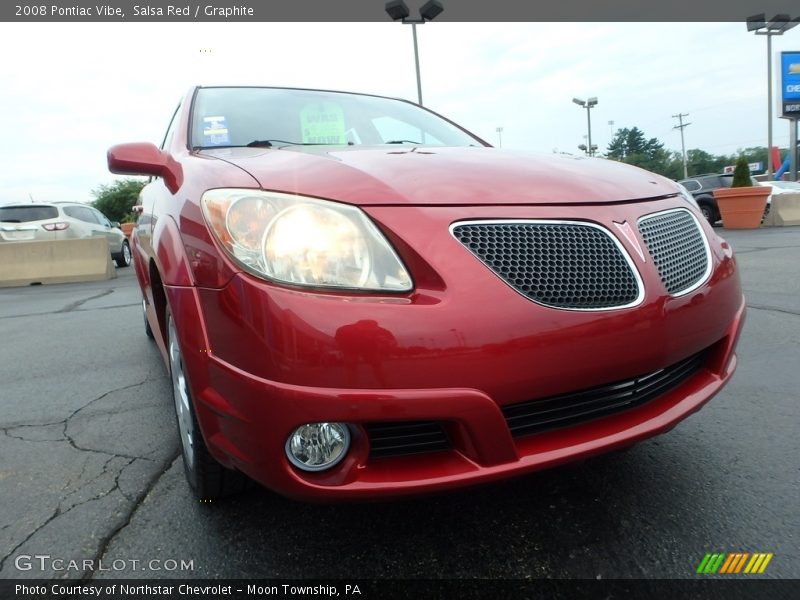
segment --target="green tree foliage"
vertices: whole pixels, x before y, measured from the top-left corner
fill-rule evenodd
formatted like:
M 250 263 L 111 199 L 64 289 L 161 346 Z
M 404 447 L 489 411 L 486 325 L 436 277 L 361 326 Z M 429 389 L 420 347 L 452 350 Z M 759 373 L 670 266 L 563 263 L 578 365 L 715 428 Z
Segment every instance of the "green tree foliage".
M 107 185 L 102 185 L 91 192 L 95 199 L 92 204 L 112 221 L 131 222 L 135 220 L 132 213 L 132 208 L 136 203 L 140 192 L 146 182 L 133 179 L 123 179 Z
M 661 174 L 666 174 L 669 170 L 673 157 L 671 153 L 663 148 L 663 144 L 656 138 L 647 139 L 642 131 L 636 127 L 631 128 L 622 128 L 618 130 L 608 147 L 606 157 L 640 167 Z
M 607 147 L 606 158 L 631 164 L 676 180 L 683 179 L 683 161 L 680 153 L 665 150 L 662 143 L 656 138 L 647 139 L 642 131 L 636 127 L 619 129 Z M 760 163 L 767 165 L 768 155 L 766 147 L 747 147 L 732 155 L 713 155 L 701 149 L 687 149 L 687 164 L 689 176 L 704 174 L 722 173 L 725 166 L 735 165 L 740 157 L 747 163 Z M 785 155 L 786 150 L 780 152 Z
M 733 179 L 731 187 L 752 187 L 752 182 L 748 160 L 742 155 L 737 159 L 734 171 Z
M 709 173 L 722 173 L 724 166 L 731 164 L 727 156 L 715 156 L 705 151 L 698 149 L 692 149 L 687 151 L 687 159 L 689 174 L 693 175 Z

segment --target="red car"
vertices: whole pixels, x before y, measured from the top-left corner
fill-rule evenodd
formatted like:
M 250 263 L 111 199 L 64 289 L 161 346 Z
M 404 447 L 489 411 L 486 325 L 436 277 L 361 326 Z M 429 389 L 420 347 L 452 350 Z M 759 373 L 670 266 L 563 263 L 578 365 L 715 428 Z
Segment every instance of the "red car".
M 141 214 L 131 241 L 147 331 L 156 341 L 171 374 L 187 479 L 200 498 L 237 491 L 249 477 L 286 496 L 322 500 L 384 497 L 449 489 L 518 475 L 623 447 L 669 430 L 712 398 L 732 376 L 745 307 L 732 249 L 704 220 L 692 198 L 668 179 L 620 163 L 581 157 L 532 154 L 495 149 L 452 122 L 413 103 L 376 96 L 314 90 L 247 87 L 199 87 L 191 90 L 175 113 L 160 149 L 149 143 L 119 144 L 107 152 L 111 172 L 155 176 L 141 193 Z

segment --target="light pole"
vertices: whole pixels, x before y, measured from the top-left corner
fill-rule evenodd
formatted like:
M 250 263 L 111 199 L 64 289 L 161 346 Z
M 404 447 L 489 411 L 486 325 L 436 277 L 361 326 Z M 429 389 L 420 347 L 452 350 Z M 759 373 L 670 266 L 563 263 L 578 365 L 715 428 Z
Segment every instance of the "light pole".
M 503 128 L 504 127 L 500 126 L 496 128 L 496 131 L 498 135 L 498 141 L 499 139 L 498 147 L 502 149 L 502 136 Z
M 417 18 L 410 18 L 410 12 L 407 6 L 403 0 L 392 0 L 386 3 L 385 10 L 390 17 L 395 21 L 401 20 L 403 24 L 411 24 L 412 28 L 418 98 L 418 104 L 423 105 L 422 96 L 419 58 L 416 27 L 417 24 L 423 24 L 436 18 L 444 9 L 442 3 L 437 0 L 430 0 L 423 5 L 420 9 L 420 16 Z
M 597 97 L 591 97 L 584 101 L 577 98 L 573 98 L 572 102 L 587 110 L 587 125 L 588 135 L 587 154 L 592 157 L 593 152 L 596 147 L 592 145 L 591 138 L 591 119 L 590 114 L 591 108 L 597 105 L 598 101 Z
M 753 31 L 757 35 L 767 35 L 767 78 L 768 108 L 768 128 L 767 167 L 767 180 L 773 180 L 773 171 L 771 159 L 772 145 L 772 57 L 771 40 L 773 36 L 782 34 L 798 24 L 798 18 L 792 20 L 789 15 L 783 14 L 776 15 L 767 23 L 764 13 L 746 18 L 747 31 Z

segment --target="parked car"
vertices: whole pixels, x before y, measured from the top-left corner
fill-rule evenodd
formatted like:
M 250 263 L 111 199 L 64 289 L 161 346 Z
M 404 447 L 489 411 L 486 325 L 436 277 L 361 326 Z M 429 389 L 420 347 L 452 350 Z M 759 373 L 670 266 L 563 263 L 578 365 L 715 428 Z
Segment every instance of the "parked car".
M 105 237 L 108 242 L 111 255 L 118 267 L 128 267 L 131 263 L 131 254 L 129 242 L 119 228 L 119 224 L 110 222 L 99 210 L 85 204 L 70 202 L 55 202 L 50 203 L 10 204 L 0 206 L 0 242 L 31 241 L 42 241 L 98 237 Z
M 156 177 L 141 193 L 141 215 L 131 238 L 146 330 L 153 336 L 171 375 L 177 425 L 188 482 L 199 497 L 214 497 L 239 489 L 249 477 L 282 494 L 305 499 L 356 499 L 420 493 L 497 480 L 624 447 L 668 430 L 709 401 L 732 377 L 745 306 L 732 248 L 707 224 L 692 198 L 670 180 L 625 164 L 600 159 L 499 150 L 442 116 L 407 101 L 368 95 L 314 90 L 247 87 L 197 87 L 188 92 L 173 117 L 160 149 L 151 143 L 121 144 L 107 151 L 110 171 Z
M 712 225 L 718 222 L 721 217 L 713 191 L 720 188 L 730 188 L 732 183 L 733 177 L 733 173 L 727 173 L 723 174 L 710 174 L 698 175 L 691 178 L 678 181 L 694 198 L 698 205 L 703 215 L 707 220 Z M 765 212 L 765 216 L 769 212 L 771 201 L 771 196 L 770 194 Z M 759 181 L 751 177 L 753 185 L 762 185 Z

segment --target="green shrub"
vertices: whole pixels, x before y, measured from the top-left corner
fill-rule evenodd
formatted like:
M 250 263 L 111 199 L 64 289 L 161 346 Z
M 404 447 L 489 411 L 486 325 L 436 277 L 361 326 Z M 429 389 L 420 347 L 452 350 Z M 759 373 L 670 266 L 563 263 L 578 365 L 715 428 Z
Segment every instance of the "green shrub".
M 749 165 L 746 158 L 740 155 L 736 162 L 731 187 L 749 187 L 753 186 Z

